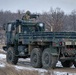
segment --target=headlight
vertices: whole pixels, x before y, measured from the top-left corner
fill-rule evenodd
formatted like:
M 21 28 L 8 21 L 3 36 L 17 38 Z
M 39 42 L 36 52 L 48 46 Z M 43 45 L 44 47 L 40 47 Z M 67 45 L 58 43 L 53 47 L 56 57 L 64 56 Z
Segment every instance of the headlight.
M 44 24 L 43 23 L 39 23 L 39 26 L 42 27 L 43 27 Z

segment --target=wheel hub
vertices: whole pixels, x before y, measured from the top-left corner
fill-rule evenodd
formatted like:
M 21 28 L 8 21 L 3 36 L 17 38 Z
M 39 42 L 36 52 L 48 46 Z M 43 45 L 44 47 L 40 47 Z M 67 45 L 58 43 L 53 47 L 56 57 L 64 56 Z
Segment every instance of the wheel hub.
M 8 56 L 9 60 L 12 60 L 12 53 L 10 52 L 9 51 Z
M 49 62 L 49 58 L 48 54 L 45 54 L 44 59 L 45 63 L 48 64 Z
M 33 61 L 36 62 L 37 62 L 37 55 L 34 55 Z

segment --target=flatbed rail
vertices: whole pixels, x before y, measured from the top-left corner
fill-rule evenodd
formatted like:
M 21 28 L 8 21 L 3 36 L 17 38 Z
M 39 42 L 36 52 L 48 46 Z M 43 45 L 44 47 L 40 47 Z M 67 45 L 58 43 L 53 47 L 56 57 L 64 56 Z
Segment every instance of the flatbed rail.
M 76 32 L 40 32 L 42 33 L 37 32 L 36 33 L 32 33 L 31 35 L 31 33 L 25 34 L 19 33 L 19 39 L 22 38 L 29 39 L 30 38 L 34 40 L 35 39 L 40 39 L 38 38 L 43 39 L 51 39 L 49 40 L 54 39 L 76 39 Z

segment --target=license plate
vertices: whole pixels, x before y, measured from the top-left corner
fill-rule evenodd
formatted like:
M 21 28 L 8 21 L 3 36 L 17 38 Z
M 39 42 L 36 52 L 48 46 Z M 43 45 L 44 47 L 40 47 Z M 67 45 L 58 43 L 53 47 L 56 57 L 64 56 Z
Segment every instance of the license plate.
M 68 42 L 70 41 L 66 42 L 65 41 L 65 45 L 72 45 L 72 42 Z

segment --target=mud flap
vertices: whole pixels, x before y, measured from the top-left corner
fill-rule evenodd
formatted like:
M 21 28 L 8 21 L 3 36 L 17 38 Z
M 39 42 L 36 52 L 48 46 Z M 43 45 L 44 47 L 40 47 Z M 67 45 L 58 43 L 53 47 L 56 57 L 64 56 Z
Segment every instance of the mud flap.
M 58 48 L 55 48 L 51 46 L 50 45 L 51 54 L 54 56 L 59 56 L 57 49 Z

